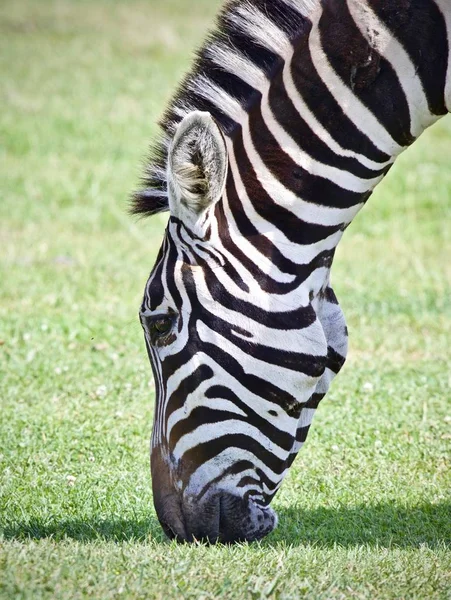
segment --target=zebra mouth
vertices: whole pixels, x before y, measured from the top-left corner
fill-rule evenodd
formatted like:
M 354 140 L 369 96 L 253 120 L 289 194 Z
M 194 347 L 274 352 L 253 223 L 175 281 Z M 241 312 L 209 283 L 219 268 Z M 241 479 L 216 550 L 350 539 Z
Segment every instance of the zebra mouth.
M 262 539 L 274 529 L 277 523 L 277 516 L 271 508 L 260 506 L 253 502 L 225 492 L 220 492 L 201 504 L 193 499 L 188 498 L 181 504 L 174 498 L 169 511 L 167 501 L 164 512 L 159 518 L 163 530 L 169 539 L 175 539 L 180 542 L 193 542 L 200 541 L 212 544 L 219 543 L 227 544 L 246 541 L 250 542 Z M 159 514 L 158 502 L 154 503 Z

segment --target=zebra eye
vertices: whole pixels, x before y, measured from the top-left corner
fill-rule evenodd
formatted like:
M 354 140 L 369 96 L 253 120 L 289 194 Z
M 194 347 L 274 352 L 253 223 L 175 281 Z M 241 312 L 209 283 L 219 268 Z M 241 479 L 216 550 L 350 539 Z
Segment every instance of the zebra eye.
M 169 332 L 172 327 L 173 320 L 169 317 L 161 317 L 154 320 L 151 325 L 152 329 L 156 332 L 157 335 L 163 335 Z
M 168 314 L 152 315 L 142 315 L 140 318 L 142 326 L 149 336 L 151 343 L 158 346 L 170 344 L 174 340 L 174 336 L 171 335 L 176 318 L 176 313 L 170 310 Z
M 174 317 L 171 315 L 160 315 L 149 319 L 147 322 L 147 326 L 149 331 L 151 340 L 154 344 L 161 343 L 166 339 L 168 334 L 172 329 L 174 322 Z

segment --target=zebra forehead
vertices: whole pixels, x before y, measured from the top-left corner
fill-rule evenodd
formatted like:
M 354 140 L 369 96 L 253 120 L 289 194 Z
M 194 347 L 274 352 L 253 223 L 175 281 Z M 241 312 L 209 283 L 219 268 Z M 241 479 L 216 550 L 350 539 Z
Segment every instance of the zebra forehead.
M 133 195 L 131 209 L 133 214 L 152 215 L 169 209 L 166 169 L 169 143 L 179 122 L 192 110 L 209 111 L 225 135 L 232 136 L 252 105 L 261 101 L 261 94 L 255 92 L 265 87 L 277 68 L 282 68 L 284 59 L 292 50 L 292 42 L 309 30 L 312 16 L 319 4 L 319 0 L 272 0 L 271 6 L 261 0 L 228 0 L 218 17 L 216 27 L 199 53 L 192 69 L 170 103 L 160 122 L 160 139 L 151 147 L 148 165 L 142 181 L 143 187 Z M 216 77 L 219 68 L 228 74 L 227 78 L 220 77 L 219 84 Z

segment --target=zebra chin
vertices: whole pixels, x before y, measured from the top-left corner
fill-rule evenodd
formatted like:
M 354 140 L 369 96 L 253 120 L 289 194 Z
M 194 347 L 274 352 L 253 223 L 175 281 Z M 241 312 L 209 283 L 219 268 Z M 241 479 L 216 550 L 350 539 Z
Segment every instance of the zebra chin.
M 154 497 L 155 506 L 160 523 L 165 533 L 169 539 L 175 539 L 180 542 L 191 542 L 200 541 L 213 544 L 218 543 L 230 543 L 259 540 L 271 532 L 277 526 L 277 514 L 269 507 L 260 506 L 251 500 L 247 500 L 224 491 L 220 491 L 210 496 L 208 500 L 199 501 L 194 498 L 184 498 L 182 502 L 177 495 L 162 498 Z

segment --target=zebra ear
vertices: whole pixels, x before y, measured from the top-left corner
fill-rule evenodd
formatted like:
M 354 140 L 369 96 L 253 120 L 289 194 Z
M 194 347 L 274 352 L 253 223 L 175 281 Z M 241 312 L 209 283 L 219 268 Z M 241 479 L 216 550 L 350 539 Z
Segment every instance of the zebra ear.
M 203 211 L 220 199 L 224 188 L 227 174 L 228 158 L 224 137 L 209 112 L 194 111 L 190 113 L 182 120 L 177 129 L 169 149 L 167 178 L 169 195 L 169 203 L 171 214 L 180 218 L 188 217 L 189 221 L 196 221 Z

